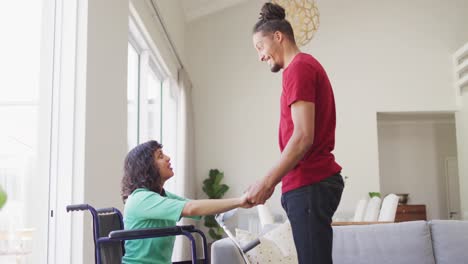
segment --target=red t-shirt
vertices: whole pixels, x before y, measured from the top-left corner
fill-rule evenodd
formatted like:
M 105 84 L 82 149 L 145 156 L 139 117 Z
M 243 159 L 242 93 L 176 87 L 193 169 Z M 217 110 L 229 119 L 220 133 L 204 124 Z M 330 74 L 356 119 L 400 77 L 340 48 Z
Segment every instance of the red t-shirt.
M 297 101 L 306 101 L 315 103 L 315 115 L 314 138 L 313 144 L 296 166 L 282 178 L 282 192 L 284 193 L 308 185 L 318 182 L 341 171 L 341 166 L 336 163 L 332 152 L 334 148 L 336 119 L 334 96 L 330 82 L 325 71 L 319 62 L 309 54 L 299 53 L 294 58 L 288 66 L 283 72 L 283 89 L 281 97 L 281 113 L 279 131 L 279 145 L 282 153 L 293 133 L 294 127 L 291 114 L 291 105 Z

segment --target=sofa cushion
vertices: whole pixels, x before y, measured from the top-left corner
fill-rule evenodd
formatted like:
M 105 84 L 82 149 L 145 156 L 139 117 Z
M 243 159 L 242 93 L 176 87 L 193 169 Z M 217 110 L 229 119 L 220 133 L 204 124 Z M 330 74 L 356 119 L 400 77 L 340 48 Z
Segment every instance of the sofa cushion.
M 442 220 L 432 220 L 430 224 L 433 242 L 433 246 L 436 262 L 437 264 L 468 263 L 468 221 Z
M 279 249 L 281 253 L 284 257 L 295 255 L 297 260 L 297 253 L 295 245 L 293 238 L 291 226 L 289 220 L 281 224 L 277 225 L 277 227 L 263 234 L 263 238 L 267 239 L 273 242 Z
M 283 256 L 277 244 L 273 241 L 269 239 L 264 237 L 260 237 L 260 241 L 261 243 L 246 253 L 246 255 L 250 263 L 254 264 L 258 263 L 261 264 L 265 263 L 286 264 L 294 264 L 298 263 L 297 256 L 295 250 L 287 256 Z M 244 230 L 236 229 L 236 238 L 240 245 L 243 247 L 249 243 L 257 238 L 257 236 L 249 232 Z M 292 240 L 292 234 L 291 237 Z
M 333 243 L 333 262 L 336 264 L 353 264 L 357 263 L 364 264 L 372 264 L 376 263 L 385 264 L 392 264 L 396 263 L 403 264 L 407 263 L 412 264 L 416 263 L 421 264 L 435 264 L 429 225 L 426 221 L 416 221 L 400 223 L 382 224 L 351 226 L 334 226 Z

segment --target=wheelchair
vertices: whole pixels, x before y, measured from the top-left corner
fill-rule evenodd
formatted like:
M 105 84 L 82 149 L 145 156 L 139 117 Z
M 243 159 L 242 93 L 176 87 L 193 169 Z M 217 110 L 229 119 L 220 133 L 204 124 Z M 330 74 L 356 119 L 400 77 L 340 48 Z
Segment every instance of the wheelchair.
M 76 204 L 66 206 L 67 212 L 76 211 L 89 211 L 93 219 L 93 236 L 95 248 L 95 264 L 121 264 L 125 252 L 124 241 L 129 240 L 182 235 L 188 238 L 191 244 L 191 251 L 192 261 L 172 262 L 175 264 L 193 264 L 200 263 L 209 264 L 208 253 L 206 238 L 202 231 L 196 229 L 193 225 L 177 226 L 162 228 L 155 228 L 128 230 L 124 230 L 123 217 L 120 211 L 114 207 L 108 208 L 96 209 L 87 204 Z M 202 239 L 203 243 L 203 247 L 204 259 L 197 259 L 195 238 L 191 233 L 198 233 Z

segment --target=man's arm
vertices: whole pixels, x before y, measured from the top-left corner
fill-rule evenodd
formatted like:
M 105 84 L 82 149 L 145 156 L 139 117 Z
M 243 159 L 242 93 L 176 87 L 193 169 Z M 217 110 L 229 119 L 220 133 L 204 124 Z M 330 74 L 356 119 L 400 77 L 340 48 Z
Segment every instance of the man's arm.
M 275 187 L 287 173 L 295 167 L 312 145 L 314 140 L 315 118 L 315 103 L 304 101 L 297 101 L 291 105 L 291 113 L 294 126 L 293 133 L 281 155 L 280 159 L 272 169 L 254 186 L 250 188 L 248 198 L 249 202 L 256 204 L 263 204 L 272 194 Z

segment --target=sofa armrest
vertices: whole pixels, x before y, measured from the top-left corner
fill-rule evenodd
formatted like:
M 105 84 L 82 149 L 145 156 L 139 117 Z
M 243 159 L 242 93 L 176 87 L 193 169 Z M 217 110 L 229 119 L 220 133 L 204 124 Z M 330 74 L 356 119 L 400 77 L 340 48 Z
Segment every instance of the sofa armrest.
M 430 224 L 433 246 L 436 263 L 440 264 L 459 263 L 465 263 L 468 259 L 468 221 L 446 220 L 432 220 Z
M 212 244 L 211 249 L 211 264 L 240 264 L 244 263 L 243 257 L 236 246 L 232 240 L 228 238 L 224 238 L 216 241 Z

